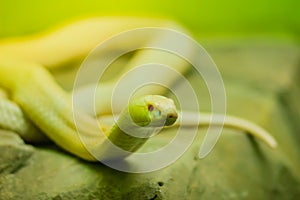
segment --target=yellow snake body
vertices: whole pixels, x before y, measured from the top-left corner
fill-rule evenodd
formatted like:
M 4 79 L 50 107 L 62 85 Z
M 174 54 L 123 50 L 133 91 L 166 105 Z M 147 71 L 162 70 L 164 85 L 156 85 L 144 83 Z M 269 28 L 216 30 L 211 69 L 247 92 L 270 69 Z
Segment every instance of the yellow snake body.
M 156 26 L 163 27 L 174 23 L 161 20 L 128 18 L 104 18 L 98 19 L 83 20 L 52 32 L 22 39 L 0 41 L 0 87 L 7 91 L 11 99 L 0 97 L 0 128 L 9 129 L 19 132 L 22 137 L 29 141 L 41 141 L 46 139 L 36 128 L 37 127 L 59 146 L 71 153 L 86 160 L 94 161 L 96 159 L 87 148 L 97 151 L 101 154 L 102 146 L 106 136 L 111 142 L 130 154 L 136 151 L 147 141 L 148 137 L 155 133 L 162 127 L 174 124 L 178 116 L 173 100 L 157 95 L 147 95 L 134 100 L 123 110 L 116 124 L 112 128 L 101 124 L 99 127 L 89 126 L 96 120 L 83 112 L 79 116 L 80 125 L 76 126 L 74 119 L 74 114 L 71 95 L 62 89 L 56 82 L 50 73 L 44 68 L 52 68 L 59 67 L 69 62 L 81 59 L 96 45 L 110 36 L 124 30 L 146 26 Z M 277 144 L 270 135 L 265 136 L 252 130 L 252 133 L 273 146 Z M 169 62 L 177 64 L 177 71 L 182 72 L 186 71 L 189 66 L 173 60 Z M 225 124 L 243 129 L 243 125 L 231 123 L 235 119 L 225 122 Z M 103 99 L 107 98 L 108 94 L 100 94 Z M 207 118 L 202 124 L 210 124 Z M 163 91 L 152 91 L 157 94 Z M 18 128 L 18 124 L 25 124 Z M 251 132 L 248 125 L 247 131 Z M 102 111 L 106 113 L 111 111 Z M 16 123 L 15 127 L 12 122 Z

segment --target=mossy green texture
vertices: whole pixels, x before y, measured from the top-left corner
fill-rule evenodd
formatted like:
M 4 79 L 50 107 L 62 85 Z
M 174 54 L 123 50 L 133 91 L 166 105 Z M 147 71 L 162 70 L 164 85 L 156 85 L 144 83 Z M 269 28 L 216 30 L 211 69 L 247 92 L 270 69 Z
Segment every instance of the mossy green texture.
M 26 164 L 27 160 L 31 157 L 34 151 L 33 147 L 29 146 L 30 145 L 25 145 L 23 141 L 19 136 L 12 132 L 3 130 L 0 129 L 0 150 L 1 154 L 0 159 L 0 176 L 6 175 L 12 173 L 13 173 Z

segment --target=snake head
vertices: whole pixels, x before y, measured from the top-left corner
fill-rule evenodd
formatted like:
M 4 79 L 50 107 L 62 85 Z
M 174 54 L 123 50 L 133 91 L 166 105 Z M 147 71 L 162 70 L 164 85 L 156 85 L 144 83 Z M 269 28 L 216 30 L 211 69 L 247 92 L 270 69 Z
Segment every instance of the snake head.
M 170 126 L 174 124 L 178 117 L 177 110 L 173 100 L 159 95 L 148 95 L 137 99 L 130 103 L 129 109 L 130 115 L 132 119 L 137 125 L 142 126 L 153 126 L 155 127 Z

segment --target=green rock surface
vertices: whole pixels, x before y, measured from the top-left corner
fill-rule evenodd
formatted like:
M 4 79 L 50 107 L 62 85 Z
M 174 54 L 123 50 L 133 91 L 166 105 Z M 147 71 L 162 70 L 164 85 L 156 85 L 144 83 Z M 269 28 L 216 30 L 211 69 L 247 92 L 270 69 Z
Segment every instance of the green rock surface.
M 24 144 L 23 140 L 17 135 L 15 133 L 8 131 L 0 130 L 0 150 L 1 154 L 0 159 L 0 176 L 1 176 L 13 173 L 17 171 L 25 165 L 27 161 L 32 155 L 34 151 L 33 147 Z
M 201 160 L 197 157 L 206 129 L 200 127 L 197 137 L 191 146 L 182 157 L 172 164 L 160 170 L 149 173 L 137 174 L 120 172 L 112 169 L 100 163 L 89 163 L 70 155 L 53 145 L 32 147 L 23 143 L 15 134 L 0 131 L 0 199 L 100 199 L 231 199 L 300 199 L 300 144 L 299 127 L 300 107 L 298 102 L 300 93 L 299 78 L 295 74 L 299 68 L 300 48 L 294 41 L 278 39 L 261 39 L 203 41 L 204 46 L 208 51 L 217 64 L 223 76 L 226 88 L 228 113 L 234 115 L 248 119 L 262 126 L 272 133 L 278 142 L 278 147 L 275 151 L 270 149 L 265 145 L 240 131 L 228 129 L 224 129 L 220 139 L 209 156 Z M 188 78 L 197 90 L 197 94 L 200 101 L 201 110 L 206 111 L 210 110 L 209 97 L 202 82 L 194 73 L 190 73 Z M 175 134 L 175 129 L 169 129 L 154 138 L 140 151 L 146 151 L 166 145 Z M 177 89 L 184 94 L 184 88 L 180 88 L 180 83 Z M 186 128 L 183 132 L 190 133 L 190 129 Z

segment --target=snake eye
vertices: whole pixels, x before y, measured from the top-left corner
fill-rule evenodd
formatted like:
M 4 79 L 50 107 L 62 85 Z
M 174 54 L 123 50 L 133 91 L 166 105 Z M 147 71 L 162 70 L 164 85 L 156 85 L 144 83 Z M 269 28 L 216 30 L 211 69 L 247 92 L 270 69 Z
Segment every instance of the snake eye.
M 152 104 L 148 104 L 148 106 L 147 104 L 148 110 L 152 117 L 152 119 L 157 118 L 159 118 L 161 115 L 161 111 L 158 109 Z
M 154 110 L 154 106 L 151 104 L 149 104 L 148 107 L 148 111 L 152 112 Z

